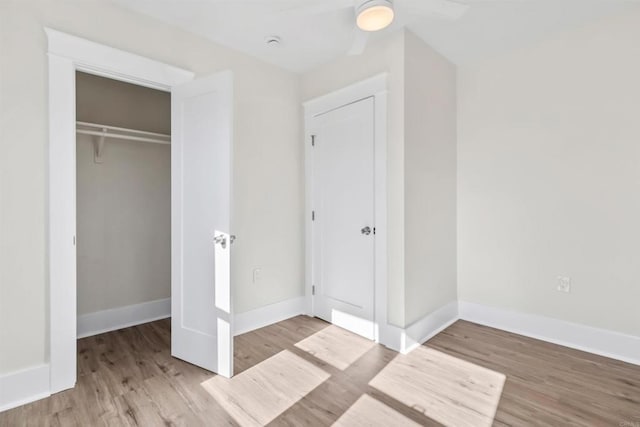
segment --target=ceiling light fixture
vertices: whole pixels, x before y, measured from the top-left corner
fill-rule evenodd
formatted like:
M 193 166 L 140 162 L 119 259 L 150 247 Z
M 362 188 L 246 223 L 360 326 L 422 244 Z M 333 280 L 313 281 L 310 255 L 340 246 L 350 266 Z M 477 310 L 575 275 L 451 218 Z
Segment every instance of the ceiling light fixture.
M 394 12 L 393 5 L 390 0 L 369 0 L 364 2 L 358 7 L 356 12 L 357 16 L 356 21 L 358 26 L 361 30 L 370 32 L 382 30 L 387 27 L 393 22 L 394 16 Z

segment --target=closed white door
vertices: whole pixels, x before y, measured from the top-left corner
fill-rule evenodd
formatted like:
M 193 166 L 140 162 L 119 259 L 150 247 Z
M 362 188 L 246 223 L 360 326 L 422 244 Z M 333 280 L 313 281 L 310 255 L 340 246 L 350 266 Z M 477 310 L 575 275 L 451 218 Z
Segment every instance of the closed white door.
M 312 234 L 312 277 L 314 289 L 313 303 L 314 315 L 370 339 L 374 339 L 374 244 L 375 240 L 374 203 L 374 98 L 367 98 L 317 116 L 310 120 L 309 130 L 313 136 L 312 161 L 312 207 L 313 211 Z
M 172 89 L 172 308 L 171 353 L 176 357 L 227 377 L 233 374 L 233 344 L 230 275 L 230 234 L 231 158 L 232 128 L 232 73 L 226 72 L 190 82 Z

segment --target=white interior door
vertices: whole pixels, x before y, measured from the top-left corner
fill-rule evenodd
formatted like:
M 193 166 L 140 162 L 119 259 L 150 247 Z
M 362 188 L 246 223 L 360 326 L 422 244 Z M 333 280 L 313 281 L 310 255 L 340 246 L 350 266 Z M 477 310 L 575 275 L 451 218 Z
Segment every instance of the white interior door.
M 171 355 L 227 377 L 233 374 L 233 346 L 230 277 L 230 217 L 232 130 L 232 76 L 230 71 L 195 80 L 172 89 L 172 310 Z
M 312 225 L 312 278 L 315 291 L 313 303 L 315 316 L 374 340 L 374 234 L 374 98 L 367 98 L 312 118 L 309 127 L 314 139 L 314 146 L 312 150 L 312 202 L 314 214 Z

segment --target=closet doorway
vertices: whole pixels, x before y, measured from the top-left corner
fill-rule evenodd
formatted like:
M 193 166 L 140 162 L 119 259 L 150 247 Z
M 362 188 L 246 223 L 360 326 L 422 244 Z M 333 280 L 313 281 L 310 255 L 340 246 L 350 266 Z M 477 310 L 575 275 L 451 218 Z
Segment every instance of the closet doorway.
M 171 309 L 171 100 L 170 93 L 77 71 L 76 76 L 76 209 L 77 213 L 76 236 L 77 260 L 77 333 L 80 338 L 168 317 Z
M 232 128 L 232 74 L 228 71 L 197 79 L 189 71 L 46 28 L 49 45 L 49 181 L 50 393 L 74 387 L 76 380 L 76 337 L 166 316 L 171 308 L 171 355 L 227 377 L 233 373 L 233 335 L 230 274 L 230 224 Z
M 171 93 L 76 71 L 76 253 L 77 267 L 78 337 L 84 337 L 169 317 L 172 313 L 171 264 L 171 200 L 172 196 L 171 109 Z M 228 198 L 228 192 L 222 187 L 216 192 L 203 192 L 201 187 L 223 180 L 224 167 L 215 167 L 219 151 L 207 136 L 218 131 L 199 112 L 216 109 L 215 101 L 191 90 L 178 91 L 177 99 L 184 99 L 177 109 L 179 131 L 184 143 L 180 155 L 184 185 L 172 192 L 182 202 L 182 213 L 185 219 L 176 234 L 189 249 L 189 256 L 182 256 L 181 280 L 176 281 L 172 322 L 172 355 L 215 372 L 225 371 L 218 364 L 217 338 L 221 333 L 216 310 L 222 315 L 229 312 L 224 289 L 217 289 L 213 282 L 229 283 L 229 248 L 224 235 L 218 237 L 211 219 L 228 223 L 228 214 L 219 208 L 220 196 Z

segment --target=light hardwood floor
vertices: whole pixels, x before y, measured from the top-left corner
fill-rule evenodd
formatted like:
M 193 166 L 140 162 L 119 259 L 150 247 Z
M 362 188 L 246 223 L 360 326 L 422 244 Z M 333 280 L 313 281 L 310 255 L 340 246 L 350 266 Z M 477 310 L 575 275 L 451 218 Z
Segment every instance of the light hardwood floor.
M 164 320 L 84 339 L 78 341 L 78 382 L 76 388 L 0 414 L 0 426 L 52 425 L 220 426 L 224 425 L 349 426 L 445 425 L 452 426 L 526 425 L 640 427 L 640 367 L 585 353 L 462 321 L 458 322 L 410 354 L 403 356 L 317 319 L 300 316 L 235 338 L 236 375 L 229 381 L 169 356 L 170 321 Z

